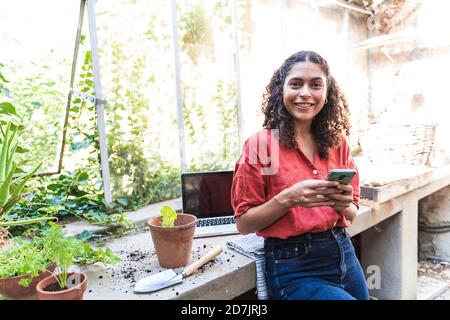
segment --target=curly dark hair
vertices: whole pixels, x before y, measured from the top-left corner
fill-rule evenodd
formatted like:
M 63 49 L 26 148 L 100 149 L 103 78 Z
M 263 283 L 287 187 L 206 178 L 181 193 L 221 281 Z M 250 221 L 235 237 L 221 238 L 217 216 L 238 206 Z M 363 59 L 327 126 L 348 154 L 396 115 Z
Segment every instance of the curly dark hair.
M 342 132 L 349 136 L 350 130 L 349 113 L 347 101 L 343 93 L 337 84 L 336 80 L 330 74 L 329 67 L 327 61 L 317 53 L 313 51 L 299 51 L 286 59 L 279 69 L 275 70 L 273 75 L 263 95 L 262 107 L 262 111 L 265 116 L 263 127 L 269 129 L 279 129 L 281 143 L 291 148 L 296 148 L 297 144 L 295 139 L 294 124 L 291 116 L 287 111 L 283 102 L 283 88 L 286 77 L 293 65 L 299 62 L 310 62 L 318 64 L 326 76 L 327 89 L 326 102 L 322 109 L 313 120 L 311 127 L 312 134 L 318 146 L 318 153 L 321 158 L 327 158 L 331 148 L 339 144 Z

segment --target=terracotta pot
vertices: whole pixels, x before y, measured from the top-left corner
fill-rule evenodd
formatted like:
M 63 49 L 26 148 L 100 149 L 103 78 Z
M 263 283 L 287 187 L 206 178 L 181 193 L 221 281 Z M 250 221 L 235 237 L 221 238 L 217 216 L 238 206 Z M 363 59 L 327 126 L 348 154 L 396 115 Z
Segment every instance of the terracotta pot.
M 159 263 L 161 267 L 168 268 L 177 268 L 187 265 L 190 259 L 192 246 L 197 220 L 196 216 L 188 214 L 178 214 L 173 227 L 171 228 L 164 228 L 159 225 L 163 216 L 156 216 L 149 219 L 147 223 L 148 223 Z
M 49 271 L 43 271 L 39 272 L 39 276 L 32 279 L 32 281 L 28 287 L 24 287 L 19 284 L 19 281 L 27 277 L 27 275 L 13 277 L 7 278 L 0 278 L 0 293 L 9 299 L 28 300 L 32 300 L 37 298 L 36 291 L 36 287 L 39 281 L 51 275 L 51 272 L 53 272 L 57 264 L 53 264 L 48 267 Z
M 44 291 L 51 284 L 58 283 L 54 275 L 52 275 L 42 280 L 37 284 L 36 288 L 37 292 L 37 296 L 39 300 L 82 300 L 85 291 L 87 287 L 87 274 L 80 272 L 73 272 L 68 274 L 68 284 L 69 288 L 64 290 L 56 291 Z M 71 286 L 70 283 L 74 276 L 75 285 Z

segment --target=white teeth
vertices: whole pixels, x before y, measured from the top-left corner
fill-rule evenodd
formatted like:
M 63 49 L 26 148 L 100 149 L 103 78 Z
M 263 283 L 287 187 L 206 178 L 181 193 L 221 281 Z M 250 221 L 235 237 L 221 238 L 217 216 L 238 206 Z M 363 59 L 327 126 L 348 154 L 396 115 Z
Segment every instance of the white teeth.
M 296 106 L 303 107 L 309 107 L 313 104 L 305 103 L 295 103 Z

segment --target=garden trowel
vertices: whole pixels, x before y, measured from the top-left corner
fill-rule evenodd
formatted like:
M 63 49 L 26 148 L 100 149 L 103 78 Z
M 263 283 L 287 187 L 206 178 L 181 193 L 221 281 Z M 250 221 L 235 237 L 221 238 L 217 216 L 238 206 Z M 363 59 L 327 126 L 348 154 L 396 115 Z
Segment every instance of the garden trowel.
M 192 274 L 202 266 L 211 260 L 215 257 L 222 252 L 222 246 L 220 245 L 213 248 L 204 256 L 197 261 L 186 267 L 180 274 L 176 274 L 173 269 L 169 269 L 159 273 L 142 279 L 137 282 L 134 288 L 134 293 L 143 293 L 155 291 L 180 283 L 187 277 Z

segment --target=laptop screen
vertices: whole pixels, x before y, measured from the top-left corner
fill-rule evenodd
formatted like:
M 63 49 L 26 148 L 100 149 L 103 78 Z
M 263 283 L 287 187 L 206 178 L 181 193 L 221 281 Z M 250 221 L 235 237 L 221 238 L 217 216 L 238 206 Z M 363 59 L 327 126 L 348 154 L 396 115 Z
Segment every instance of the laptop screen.
M 213 172 L 182 173 L 181 177 L 183 212 L 195 215 L 198 218 L 203 218 L 223 216 L 233 216 L 234 214 L 231 204 L 231 188 L 233 177 L 233 171 L 217 171 Z

